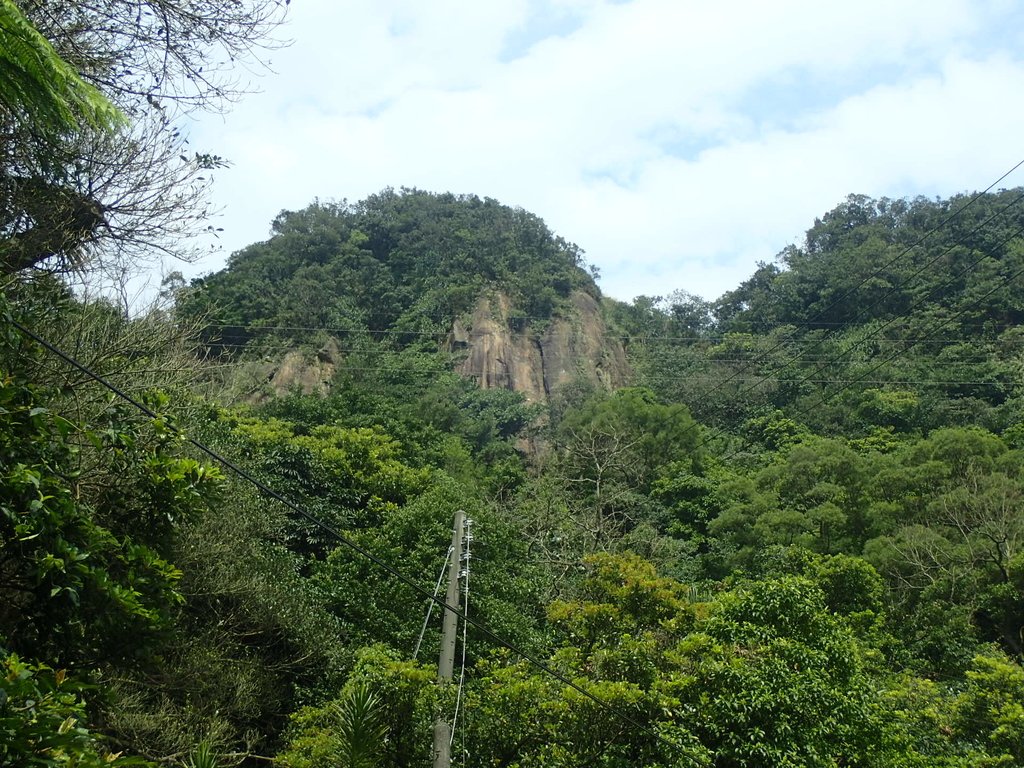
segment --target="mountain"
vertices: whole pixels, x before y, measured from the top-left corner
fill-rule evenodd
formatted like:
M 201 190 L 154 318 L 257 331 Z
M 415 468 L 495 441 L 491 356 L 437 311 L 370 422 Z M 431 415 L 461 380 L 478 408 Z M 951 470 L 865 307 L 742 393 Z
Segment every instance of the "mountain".
M 626 384 L 630 376 L 623 346 L 611 337 L 604 321 L 601 295 L 578 247 L 554 235 L 537 216 L 487 199 L 410 190 L 386 191 L 355 204 L 314 204 L 299 212 L 284 212 L 274 221 L 272 238 L 234 253 L 225 269 L 193 283 L 178 305 L 182 317 L 206 321 L 205 339 L 213 353 L 232 358 L 311 344 L 322 354 L 316 359 L 307 354 L 305 365 L 293 352 L 285 364 L 268 373 L 272 390 L 321 390 L 349 352 L 377 347 L 390 350 L 435 348 L 451 354 L 451 366 L 487 387 L 520 391 L 530 402 L 545 402 L 556 388 L 577 377 L 609 390 Z

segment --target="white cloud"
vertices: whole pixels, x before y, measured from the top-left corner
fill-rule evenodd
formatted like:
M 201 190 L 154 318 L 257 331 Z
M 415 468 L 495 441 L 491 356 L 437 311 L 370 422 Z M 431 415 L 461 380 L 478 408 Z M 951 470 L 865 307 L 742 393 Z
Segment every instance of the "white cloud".
M 304 0 L 295 4 L 292 48 L 278 56 L 263 93 L 248 99 L 225 120 L 200 124 L 193 141 L 230 157 L 236 165 L 219 176 L 216 196 L 226 208 L 224 242 L 232 249 L 266 236 L 270 220 L 281 208 L 300 208 L 316 197 L 358 199 L 389 185 L 481 194 L 532 210 L 563 236 L 580 244 L 602 271 L 605 291 L 620 298 L 684 288 L 713 298 L 748 277 L 757 259 L 769 259 L 848 193 L 895 196 L 949 194 L 984 186 L 1019 159 L 1024 113 L 1016 98 L 1024 84 L 1024 64 L 1015 45 L 1024 14 L 1003 2 L 865 0 L 855 6 L 797 0 L 772 3 L 738 0 L 717 3 L 641 0 L 623 4 L 583 0 L 486 3 L 445 0 L 439 3 Z M 521 43 L 510 60 L 506 43 L 518 35 Z

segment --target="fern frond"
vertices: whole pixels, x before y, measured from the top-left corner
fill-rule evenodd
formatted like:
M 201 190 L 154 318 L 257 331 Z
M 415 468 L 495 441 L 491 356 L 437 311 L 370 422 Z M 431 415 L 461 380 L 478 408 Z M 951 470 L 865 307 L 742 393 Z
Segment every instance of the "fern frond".
M 31 23 L 12 0 L 0 0 L 0 102 L 15 118 L 29 121 L 38 129 L 50 133 L 71 132 L 84 124 L 101 130 L 112 130 L 126 122 L 125 116 L 97 89 L 83 80 L 74 69 L 60 57 L 49 42 Z

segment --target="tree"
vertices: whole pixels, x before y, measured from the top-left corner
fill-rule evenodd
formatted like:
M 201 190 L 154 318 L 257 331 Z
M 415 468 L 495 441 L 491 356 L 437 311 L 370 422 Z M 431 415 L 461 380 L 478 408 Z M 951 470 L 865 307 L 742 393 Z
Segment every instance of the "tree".
M 381 764 L 403 768 L 429 763 L 430 725 L 438 697 L 434 670 L 413 662 L 400 660 L 397 653 L 381 645 L 372 645 L 361 649 L 351 676 L 338 696 L 331 698 L 319 706 L 307 706 L 293 714 L 285 745 L 275 762 L 287 768 L 318 768 L 334 764 L 340 768 L 371 768 Z
M 760 765 L 764 766 L 889 765 L 889 736 L 862 669 L 858 646 L 845 622 L 825 610 L 821 593 L 807 580 L 791 577 L 747 584 L 719 598 L 709 617 L 680 646 L 682 673 L 670 689 L 695 715 L 691 726 L 720 766 Z
M 580 267 L 578 249 L 550 231 L 543 221 L 530 213 L 471 195 L 435 194 L 413 189 L 387 190 L 356 203 L 314 203 L 303 210 L 282 212 L 273 222 L 271 239 L 235 253 L 225 269 L 196 282 L 181 309 L 184 316 L 208 313 L 214 306 L 227 323 L 211 330 L 231 346 L 251 338 L 233 326 L 306 326 L 396 332 L 382 339 L 404 347 L 423 342 L 424 336 L 448 334 L 457 318 L 468 315 L 487 290 L 499 290 L 515 304 L 514 316 L 538 325 L 569 306 L 568 296 L 575 289 L 600 297 L 594 280 Z M 297 334 L 284 331 L 281 335 L 291 340 Z
M 713 331 L 715 322 L 712 313 L 712 304 L 698 296 L 683 290 L 675 290 L 664 301 L 667 313 L 670 320 L 669 333 L 674 336 L 687 337 L 692 341 Z
M 174 456 L 168 441 L 157 438 L 157 446 L 147 445 L 146 426 L 125 423 L 114 410 L 102 424 L 79 425 L 49 411 L 39 390 L 11 378 L 0 379 L 0 571 L 0 640 L 15 652 L 87 666 L 119 658 L 145 659 L 160 634 L 169 626 L 173 610 L 182 600 L 177 588 L 181 573 L 162 556 L 171 525 L 200 511 L 215 496 L 219 473 L 193 460 Z M 79 478 L 83 450 L 74 444 L 79 438 L 102 453 L 103 466 L 94 466 L 85 481 Z M 158 422 L 151 427 L 159 433 L 167 428 Z
M 6 80 L 0 120 L 0 256 L 6 272 L 44 266 L 60 270 L 82 266 L 90 256 L 122 270 L 158 252 L 186 258 L 191 253 L 187 240 L 201 231 L 209 213 L 203 203 L 208 171 L 223 162 L 215 155 L 186 152 L 184 137 L 176 126 L 177 117 L 192 109 L 220 108 L 235 90 L 221 61 L 248 57 L 267 42 L 284 6 L 276 0 L 225 3 L 215 0 L 187 3 L 176 0 L 102 0 L 92 3 L 56 0 L 45 3 L 22 3 L 21 10 L 46 42 L 29 35 L 24 25 L 18 26 L 18 45 L 4 46 L 17 76 Z M 5 20 L 13 18 L 11 0 L 4 0 Z M 52 86 L 40 93 L 38 83 L 43 78 Z M 35 66 L 17 68 L 29 58 Z
M 966 688 L 956 702 L 955 726 L 965 741 L 976 743 L 995 758 L 990 765 L 1024 766 L 1024 668 L 996 652 L 976 656 L 967 674 Z
M 295 723 L 299 726 L 287 751 L 277 759 L 287 768 L 311 768 L 328 763 L 344 768 L 374 768 L 379 765 L 390 728 L 384 717 L 382 701 L 365 682 L 348 685 L 343 695 L 322 709 L 308 708 L 296 716 Z
M 23 132 L 29 137 L 23 153 L 24 159 L 42 168 L 51 166 L 50 152 L 66 137 L 91 129 L 102 135 L 114 132 L 125 126 L 126 118 L 96 87 L 84 81 L 74 69 L 58 55 L 48 40 L 41 35 L 12 0 L 2 0 L 0 6 L 0 58 L 6 66 L 5 76 L 0 83 L 0 122 L 8 124 L 10 132 Z M 8 171 L 0 188 L 6 190 L 8 199 L 2 209 L 11 222 L 20 218 L 29 222 L 0 241 L 0 261 L 10 270 L 19 270 L 61 251 L 76 252 L 79 242 L 91 236 L 103 220 L 101 207 L 93 200 L 70 189 L 51 186 L 41 178 L 12 176 Z
M 474 715 L 468 723 L 467 745 L 480 764 L 512 766 L 547 765 L 563 767 L 589 765 L 611 768 L 634 764 L 665 766 L 710 764 L 709 753 L 693 738 L 686 713 L 671 688 L 676 665 L 675 644 L 693 624 L 695 613 L 685 597 L 685 586 L 657 574 L 653 566 L 636 555 L 599 555 L 586 558 L 584 575 L 572 599 L 551 602 L 548 617 L 560 641 L 548 663 L 572 680 L 594 699 L 522 663 L 514 663 L 501 651 L 479 663 L 469 689 L 467 707 Z
M 591 510 L 591 526 L 594 537 L 601 538 L 618 529 L 628 529 L 636 525 L 653 482 L 664 467 L 689 465 L 691 472 L 699 468 L 699 431 L 686 406 L 660 404 L 651 391 L 643 388 L 624 388 L 610 395 L 598 394 L 580 407 L 566 412 L 556 429 L 556 439 L 561 450 L 562 471 L 567 481 L 578 489 L 578 495 Z

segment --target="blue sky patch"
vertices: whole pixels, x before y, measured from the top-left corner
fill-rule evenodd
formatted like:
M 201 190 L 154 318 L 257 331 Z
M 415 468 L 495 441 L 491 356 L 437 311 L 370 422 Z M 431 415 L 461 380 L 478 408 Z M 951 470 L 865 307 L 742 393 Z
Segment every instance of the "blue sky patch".
M 503 42 L 503 46 L 498 56 L 499 61 L 506 63 L 522 58 L 537 44 L 549 38 L 567 37 L 582 27 L 584 18 L 576 14 L 569 13 L 555 14 L 550 8 L 534 6 L 525 24 L 510 32 Z

